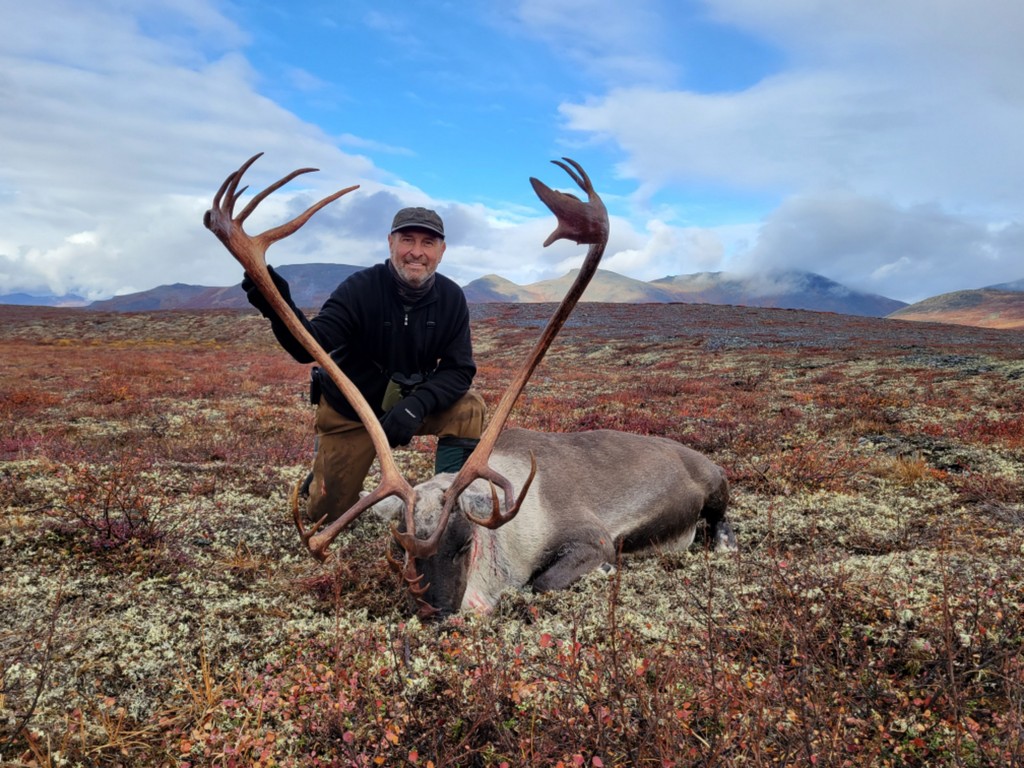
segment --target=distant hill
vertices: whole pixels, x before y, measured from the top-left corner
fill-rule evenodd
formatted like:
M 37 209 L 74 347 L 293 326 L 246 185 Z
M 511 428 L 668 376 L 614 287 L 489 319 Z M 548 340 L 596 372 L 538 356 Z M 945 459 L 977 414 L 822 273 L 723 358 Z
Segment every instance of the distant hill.
M 710 272 L 667 277 L 649 282 L 638 281 L 606 270 L 599 270 L 581 300 L 616 303 L 666 303 L 671 302 L 720 304 L 827 311 L 845 314 L 882 317 L 907 305 L 903 302 L 876 295 L 858 292 L 817 274 L 792 271 L 759 276 L 742 276 L 719 272 Z M 550 302 L 560 300 L 579 271 L 574 270 L 563 277 L 520 286 L 492 274 L 467 284 L 464 289 L 469 302 Z
M 951 292 L 927 299 L 911 305 L 890 314 L 889 318 L 912 321 L 934 322 L 1004 329 L 1024 329 L 1024 280 L 987 288 Z M 1018 286 L 1008 288 L 1002 286 Z
M 82 297 L 74 294 L 67 294 L 59 296 L 50 294 L 41 296 L 23 293 L 0 294 L 0 304 L 26 306 L 76 307 L 86 306 L 89 302 Z
M 227 287 L 211 287 L 183 284 L 164 285 L 145 291 L 119 296 L 89 304 L 90 309 L 121 312 L 178 309 L 237 309 L 251 307 L 238 283 Z M 342 281 L 361 267 L 324 263 L 309 263 L 275 267 L 276 271 L 288 281 L 292 298 L 298 307 L 319 308 Z
M 580 272 L 577 268 L 560 277 L 521 286 L 495 275 L 489 275 L 469 283 L 463 289 L 469 303 L 501 302 L 506 303 L 559 302 Z M 598 270 L 582 297 L 583 301 L 618 303 L 665 303 L 673 301 L 671 293 L 649 283 L 633 279 L 605 270 Z
M 821 311 L 861 316 L 882 317 L 905 306 L 905 302 L 874 294 L 857 291 L 816 273 L 797 271 L 782 271 L 761 275 L 751 276 L 717 272 L 709 272 L 664 278 L 653 281 L 654 285 L 663 286 L 672 290 L 679 301 Z
M 988 286 L 991 289 L 1005 291 L 1024 292 L 1024 278 L 1011 282 Z
M 176 283 L 157 287 L 146 291 L 116 296 L 110 299 L 92 302 L 87 308 L 97 310 L 125 312 L 175 309 L 230 308 L 236 305 L 228 293 L 229 289 Z M 244 293 L 242 299 L 244 303 Z
M 520 286 L 504 278 L 491 274 L 475 280 L 464 286 L 464 292 L 469 303 L 532 303 L 544 301 L 547 299 L 538 298 L 538 294 L 526 287 Z

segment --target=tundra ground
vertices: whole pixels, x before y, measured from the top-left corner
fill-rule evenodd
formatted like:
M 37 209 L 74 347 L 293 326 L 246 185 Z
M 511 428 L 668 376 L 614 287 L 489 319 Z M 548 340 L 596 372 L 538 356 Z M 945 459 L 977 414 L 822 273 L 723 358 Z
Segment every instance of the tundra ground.
M 513 425 L 562 431 L 609 427 L 679 439 L 727 467 L 739 552 L 712 555 L 698 543 L 688 552 L 624 558 L 612 577 L 592 575 L 562 594 L 508 593 L 490 618 L 463 616 L 432 626 L 413 619 L 384 556 L 388 530 L 372 520 L 359 521 L 334 544 L 339 557 L 325 568 L 305 555 L 288 516 L 286 497 L 311 460 L 312 409 L 306 402 L 307 371 L 278 349 L 264 319 L 250 312 L 118 314 L 15 307 L 0 310 L 0 765 L 263 766 L 695 766 L 1024 766 L 1024 333 L 793 311 L 712 306 L 580 304 L 512 414 Z M 478 305 L 472 308 L 479 388 L 492 406 L 547 319 L 549 305 Z M 413 481 L 425 479 L 432 465 L 432 440 L 418 439 L 398 460 Z

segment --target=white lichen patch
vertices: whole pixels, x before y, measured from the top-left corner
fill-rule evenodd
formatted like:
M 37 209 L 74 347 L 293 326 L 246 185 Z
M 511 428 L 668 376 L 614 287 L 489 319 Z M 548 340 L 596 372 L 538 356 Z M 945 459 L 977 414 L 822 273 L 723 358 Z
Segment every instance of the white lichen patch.
M 137 754 L 160 755 L 153 764 L 220 764 L 247 738 L 253 763 L 302 766 L 310 754 L 362 739 L 352 754 L 387 754 L 384 764 L 427 762 L 425 750 L 414 756 L 397 731 L 410 718 L 462 706 L 503 739 L 469 756 L 492 764 L 527 754 L 523 739 L 543 736 L 562 713 L 576 725 L 599 724 L 602 740 L 618 738 L 601 720 L 610 700 L 630 715 L 643 700 L 668 705 L 645 720 L 660 727 L 688 702 L 695 717 L 670 735 L 700 751 L 713 735 L 738 763 L 752 755 L 734 751 L 757 720 L 781 743 L 795 732 L 820 746 L 839 725 L 847 744 L 874 744 L 888 732 L 964 745 L 1018 701 L 1024 501 L 1013 497 L 1024 469 L 1020 440 L 1008 427 L 1019 414 L 1021 365 L 1007 335 L 970 337 L 969 349 L 947 350 L 949 333 L 875 323 L 874 330 L 909 338 L 881 343 L 843 329 L 851 320 L 824 315 L 801 325 L 796 314 L 675 307 L 644 309 L 644 323 L 598 322 L 623 308 L 594 305 L 560 339 L 512 416 L 548 430 L 617 426 L 689 438 L 730 472 L 738 553 L 706 552 L 702 525 L 690 551 L 623 556 L 610 573 L 594 572 L 560 593 L 536 594 L 523 586 L 507 589 L 490 616 L 460 615 L 435 625 L 415 619 L 383 558 L 388 525 L 368 515 L 337 537 L 327 566 L 312 561 L 296 534 L 288 498 L 308 470 L 312 444 L 311 409 L 302 400 L 306 372 L 285 359 L 256 313 L 232 315 L 228 324 L 188 314 L 124 317 L 98 314 L 0 325 L 0 339 L 30 340 L 15 351 L 61 358 L 39 382 L 53 390 L 35 395 L 19 370 L 5 376 L 5 460 L 0 469 L 0 743 L 26 719 L 51 765 L 67 764 L 70 747 L 81 764 L 140 764 Z M 491 308 L 500 318 L 475 335 L 488 402 L 546 318 L 540 310 Z M 395 456 L 405 474 L 420 480 L 431 471 L 433 442 L 420 438 Z M 961 709 L 976 719 L 954 722 L 951 706 L 913 703 L 973 687 L 983 692 Z M 136 384 L 157 387 L 139 403 L 112 360 L 145 355 Z M 42 761 L 18 738 L 0 762 Z M 804 754 L 806 742 L 787 741 L 790 752 L 760 755 L 765 764 Z M 781 698 L 819 708 L 812 724 L 794 707 L 772 711 Z M 111 744 L 119 722 L 135 741 L 122 754 Z M 738 708 L 716 720 L 703 705 L 715 698 Z

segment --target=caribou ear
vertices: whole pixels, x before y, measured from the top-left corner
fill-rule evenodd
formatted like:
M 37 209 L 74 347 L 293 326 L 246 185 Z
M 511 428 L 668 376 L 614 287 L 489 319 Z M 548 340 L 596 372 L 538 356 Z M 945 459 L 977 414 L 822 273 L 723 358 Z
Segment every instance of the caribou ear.
M 400 520 L 401 514 L 405 508 L 405 505 L 401 498 L 394 496 L 389 496 L 371 507 L 371 511 L 381 519 L 388 522 L 395 522 Z M 359 494 L 361 498 L 369 493 L 364 491 Z
M 470 488 L 460 496 L 459 503 L 464 514 L 468 517 L 479 520 L 485 519 L 492 514 L 495 502 L 490 492 L 483 492 L 479 491 L 475 488 Z M 504 508 L 504 501 L 499 504 Z

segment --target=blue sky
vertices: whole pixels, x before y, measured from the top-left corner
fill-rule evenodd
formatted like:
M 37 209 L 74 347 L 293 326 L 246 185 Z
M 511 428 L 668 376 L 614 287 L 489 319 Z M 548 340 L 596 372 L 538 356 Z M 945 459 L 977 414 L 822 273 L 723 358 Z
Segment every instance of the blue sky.
M 31 4 L 0 0 L 7 33 L 0 38 L 0 292 L 77 293 L 92 299 L 178 282 L 222 286 L 240 280 L 239 268 L 200 222 L 223 177 L 256 151 L 266 153 L 246 178 L 255 189 L 302 165 L 322 169 L 265 200 L 249 229 L 276 224 L 334 188 L 363 185 L 270 252 L 271 264 L 318 261 L 368 265 L 384 259 L 387 224 L 401 205 L 431 205 L 447 220 L 449 247 L 440 270 L 462 283 L 493 272 L 521 284 L 558 276 L 579 263 L 583 249 L 568 244 L 540 247 L 553 222 L 528 185 L 530 175 L 567 190 L 572 184 L 549 160 L 568 155 L 586 167 L 612 214 L 612 235 L 603 267 L 642 280 L 714 269 L 750 273 L 783 269 L 813 270 L 855 288 L 907 300 L 1024 278 L 1024 45 L 1024 4 L 1016 0 L 590 0 L 271 2 L 200 0 L 37 0 Z

